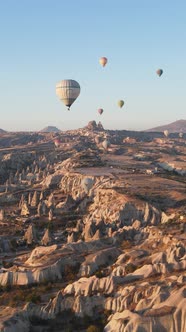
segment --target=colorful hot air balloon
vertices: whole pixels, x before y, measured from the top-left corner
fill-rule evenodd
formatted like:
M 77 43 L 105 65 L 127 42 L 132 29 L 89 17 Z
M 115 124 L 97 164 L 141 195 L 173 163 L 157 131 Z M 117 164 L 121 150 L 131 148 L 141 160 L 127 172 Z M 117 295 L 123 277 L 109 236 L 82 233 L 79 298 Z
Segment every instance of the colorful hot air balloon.
M 121 109 L 123 107 L 124 103 L 124 101 L 122 100 L 120 100 L 118 101 L 118 105 Z
M 98 113 L 101 115 L 103 113 L 103 109 L 99 108 L 101 109 L 98 109 Z
M 163 74 L 163 70 L 162 69 L 158 69 L 156 72 L 159 77 Z
M 56 84 L 56 93 L 60 100 L 62 100 L 64 104 L 68 107 L 68 110 L 70 110 L 71 105 L 72 105 L 79 95 L 80 93 L 80 87 L 79 83 L 74 80 L 69 79 L 67 80 L 63 80 Z
M 107 64 L 108 60 L 106 57 L 101 57 L 99 60 L 99 62 L 103 67 Z

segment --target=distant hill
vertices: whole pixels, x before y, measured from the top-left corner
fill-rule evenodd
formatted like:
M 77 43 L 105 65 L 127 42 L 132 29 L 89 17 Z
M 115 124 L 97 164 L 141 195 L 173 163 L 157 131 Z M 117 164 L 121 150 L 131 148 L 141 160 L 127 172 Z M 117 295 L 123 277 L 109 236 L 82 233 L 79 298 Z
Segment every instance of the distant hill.
M 52 126 L 48 126 L 43 129 L 39 131 L 41 132 L 58 132 L 62 131 L 57 128 L 58 127 Z
M 6 133 L 6 131 L 2 129 L 0 129 L 0 134 L 2 134 Z
M 163 132 L 164 130 L 168 130 L 170 134 L 171 133 L 181 132 L 186 133 L 186 120 L 181 119 L 181 120 L 176 121 L 172 123 L 166 125 L 160 126 L 146 130 L 146 131 L 151 132 Z

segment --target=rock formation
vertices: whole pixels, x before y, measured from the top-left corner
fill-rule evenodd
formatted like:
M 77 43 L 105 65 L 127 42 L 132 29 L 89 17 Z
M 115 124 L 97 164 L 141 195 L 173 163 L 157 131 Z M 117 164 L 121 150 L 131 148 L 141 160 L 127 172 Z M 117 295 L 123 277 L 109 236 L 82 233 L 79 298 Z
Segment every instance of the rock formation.
M 36 228 L 32 225 L 30 225 L 27 230 L 24 236 L 24 238 L 29 246 L 31 244 L 33 243 L 37 243 L 38 241 L 38 236 Z
M 87 330 L 88 324 L 99 325 L 100 330 L 105 332 L 120 331 L 128 332 L 135 331 L 164 331 L 185 332 L 186 312 L 186 258 L 185 163 L 186 149 L 184 137 L 180 139 L 177 134 L 172 134 L 168 139 L 162 138 L 162 133 L 133 132 L 124 130 L 118 131 L 104 130 L 101 125 L 91 121 L 86 128 L 58 133 L 60 147 L 55 150 L 53 142 L 55 136 L 51 133 L 11 133 L 0 139 L 2 145 L 0 159 L 0 225 L 1 229 L 0 244 L 0 287 L 3 291 L 0 297 L 0 332 L 55 330 L 58 324 L 63 331 L 79 329 L 75 322 L 83 323 L 80 329 Z M 104 153 L 102 143 L 106 138 L 111 144 L 108 153 Z M 82 185 L 87 178 L 92 180 L 91 186 L 88 190 Z

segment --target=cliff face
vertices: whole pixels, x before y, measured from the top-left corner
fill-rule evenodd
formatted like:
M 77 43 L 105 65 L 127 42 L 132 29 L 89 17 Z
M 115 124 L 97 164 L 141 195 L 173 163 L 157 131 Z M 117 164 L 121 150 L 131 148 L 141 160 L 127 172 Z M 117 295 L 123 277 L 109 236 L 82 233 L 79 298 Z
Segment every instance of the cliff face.
M 29 320 L 33 317 L 43 320 L 54 319 L 60 313 L 65 315 L 66 310 L 72 309 L 80 318 L 86 315 L 90 317 L 96 314 L 94 313 L 101 308 L 112 313 L 103 331 L 122 331 L 126 332 L 133 331 L 138 331 L 141 329 L 146 332 L 153 331 L 160 331 L 160 328 L 167 332 L 171 331 L 180 332 L 185 332 L 185 327 L 184 318 L 186 313 L 185 306 L 186 302 L 185 295 L 186 290 L 185 285 L 176 289 L 172 294 L 165 285 L 154 285 L 149 288 L 147 283 L 143 282 L 135 286 L 123 286 L 121 278 L 116 279 L 108 278 L 97 279 L 92 277 L 88 280 L 85 278 L 81 278 L 78 283 L 66 288 L 63 295 L 60 291 L 56 297 L 45 306 L 39 308 L 37 305 L 27 305 L 22 313 L 18 314 L 12 314 L 12 318 L 8 322 L 8 327 L 5 323 L 1 327 L 1 331 L 29 331 Z M 135 304 L 135 313 L 129 309 L 131 303 Z

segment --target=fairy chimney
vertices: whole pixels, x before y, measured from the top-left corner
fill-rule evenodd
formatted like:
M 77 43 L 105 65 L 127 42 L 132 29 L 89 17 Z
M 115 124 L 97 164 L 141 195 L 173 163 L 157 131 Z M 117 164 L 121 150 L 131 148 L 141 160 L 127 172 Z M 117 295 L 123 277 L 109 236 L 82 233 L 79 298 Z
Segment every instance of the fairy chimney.
M 52 236 L 51 233 L 49 229 L 46 229 L 46 230 L 41 240 L 41 244 L 45 246 L 50 245 L 51 244 L 53 239 L 52 240 Z
M 38 173 L 39 169 L 38 165 L 36 165 L 35 168 L 34 172 L 35 174 Z
M 55 202 L 54 195 L 51 193 L 48 199 L 48 207 L 54 206 L 55 204 Z
M 37 243 L 38 241 L 38 237 L 37 230 L 36 230 L 34 225 L 30 225 L 25 233 L 24 238 L 25 241 L 26 239 L 27 244 Z
M 70 234 L 68 234 L 67 241 L 67 243 L 77 242 L 77 233 L 73 232 Z
M 39 202 L 38 203 L 39 199 L 38 197 L 38 193 L 39 192 L 35 191 L 32 198 L 31 205 L 32 207 L 36 207 L 37 206 Z
M 19 203 L 19 208 L 23 208 L 22 207 L 25 202 L 25 198 L 23 194 L 22 193 Z
M 50 208 L 48 216 L 48 220 L 51 221 L 53 220 L 53 210 L 51 209 Z
M 25 201 L 22 205 L 21 210 L 21 216 L 28 216 L 29 214 L 29 210 L 28 206 L 26 202 Z
M 44 198 L 44 193 L 45 192 L 41 191 L 39 199 L 41 202 Z
M 3 209 L 1 209 L 0 212 L 0 221 L 3 221 L 5 216 L 5 213 Z
M 39 203 L 37 207 L 37 213 L 39 217 L 42 215 L 42 202 L 39 202 Z
M 32 197 L 31 191 L 30 193 L 29 191 L 28 200 L 28 205 L 31 205 Z
M 47 207 L 45 201 L 42 201 L 42 215 L 46 215 L 47 211 Z

